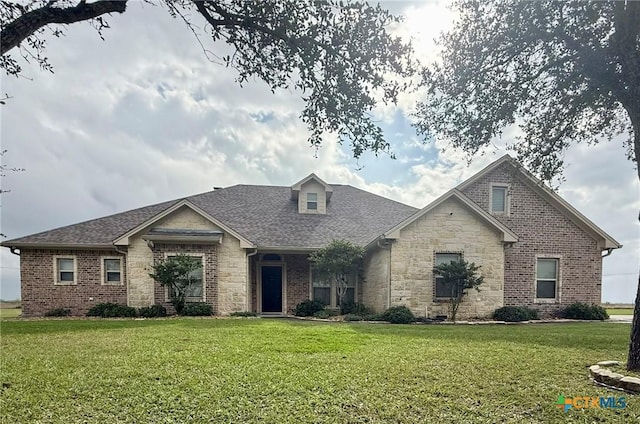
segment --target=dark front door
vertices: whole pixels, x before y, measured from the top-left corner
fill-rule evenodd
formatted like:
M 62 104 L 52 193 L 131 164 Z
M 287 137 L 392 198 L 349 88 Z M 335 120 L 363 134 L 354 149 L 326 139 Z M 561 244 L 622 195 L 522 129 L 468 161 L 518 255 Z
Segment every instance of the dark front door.
M 282 312 L 282 266 L 261 266 L 261 278 L 262 286 L 261 290 L 262 300 L 262 312 Z

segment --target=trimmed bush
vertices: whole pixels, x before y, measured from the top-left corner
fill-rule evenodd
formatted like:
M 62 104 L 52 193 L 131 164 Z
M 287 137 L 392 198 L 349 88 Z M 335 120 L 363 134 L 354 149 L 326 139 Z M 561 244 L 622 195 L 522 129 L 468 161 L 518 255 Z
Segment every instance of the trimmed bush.
M 317 318 L 326 319 L 337 315 L 336 311 L 335 311 L 328 309 L 323 309 L 319 311 L 318 311 L 313 314 L 313 317 Z
M 240 311 L 236 312 L 232 312 L 230 315 L 230 316 L 235 317 L 256 317 L 257 315 L 257 313 L 256 312 L 246 311 Z
M 156 304 L 148 307 L 144 307 L 139 309 L 139 317 L 150 318 L 165 317 L 167 314 L 166 308 L 164 306 Z
M 567 319 L 590 320 L 605 320 L 609 318 L 609 316 L 605 309 L 598 305 L 590 305 L 583 303 L 577 302 L 568 306 L 560 311 L 559 316 Z
M 66 317 L 71 315 L 71 310 L 67 308 L 56 308 L 46 312 L 44 315 L 46 317 Z
M 186 316 L 210 316 L 213 314 L 213 310 L 212 306 L 206 303 L 202 302 L 196 303 L 186 303 L 182 310 L 181 315 Z
M 100 317 L 104 318 L 117 317 L 137 317 L 137 309 L 129 306 L 112 303 L 101 303 L 95 305 L 87 312 L 87 316 L 92 317 Z
M 387 321 L 393 324 L 407 324 L 411 323 L 415 321 L 415 317 L 413 313 L 405 306 L 394 306 L 387 309 L 381 316 L 382 320 Z
M 507 306 L 496 309 L 492 315 L 494 320 L 509 322 L 519 322 L 539 319 L 537 311 L 524 306 Z
M 341 314 L 345 315 L 350 314 L 358 315 L 363 316 L 372 314 L 372 310 L 365 305 L 361 303 L 357 302 L 344 302 L 341 306 Z
M 305 300 L 296 305 L 294 312 L 294 315 L 303 317 L 312 316 L 317 312 L 324 310 L 326 303 L 316 300 Z

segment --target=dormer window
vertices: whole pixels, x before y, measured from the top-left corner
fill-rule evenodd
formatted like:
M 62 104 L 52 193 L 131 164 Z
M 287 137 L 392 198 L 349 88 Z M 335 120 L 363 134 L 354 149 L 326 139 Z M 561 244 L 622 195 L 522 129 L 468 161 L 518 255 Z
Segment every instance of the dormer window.
M 318 208 L 318 194 L 316 193 L 307 193 L 307 210 L 317 210 Z
M 322 215 L 328 213 L 328 206 L 333 192 L 333 188 L 318 177 L 313 173 L 308 176 L 291 187 L 291 199 L 297 203 L 298 209 L 298 213 L 303 214 L 313 214 Z

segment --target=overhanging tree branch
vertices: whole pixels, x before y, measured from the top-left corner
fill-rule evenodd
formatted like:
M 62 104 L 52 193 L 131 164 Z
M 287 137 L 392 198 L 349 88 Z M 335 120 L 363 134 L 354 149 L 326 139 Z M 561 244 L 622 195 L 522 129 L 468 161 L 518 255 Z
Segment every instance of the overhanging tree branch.
M 3 26 L 0 33 L 0 56 L 4 54 L 18 45 L 27 38 L 43 27 L 50 24 L 69 24 L 96 18 L 102 15 L 116 12 L 123 13 L 126 9 L 127 0 L 119 0 L 115 1 L 105 0 L 89 3 L 85 1 L 79 2 L 76 6 L 68 8 L 62 8 L 52 7 L 53 1 L 40 8 L 28 12 L 11 22 Z

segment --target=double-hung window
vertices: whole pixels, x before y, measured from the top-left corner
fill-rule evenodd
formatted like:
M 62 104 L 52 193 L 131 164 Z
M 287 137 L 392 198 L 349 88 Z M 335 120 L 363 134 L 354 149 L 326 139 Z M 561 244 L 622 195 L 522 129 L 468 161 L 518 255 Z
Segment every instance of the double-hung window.
M 504 185 L 492 185 L 491 188 L 490 205 L 490 209 L 491 213 L 496 214 L 500 214 L 507 215 L 509 210 L 508 199 L 508 187 Z
M 77 271 L 76 266 L 76 261 L 75 257 L 71 256 L 67 257 L 62 256 L 54 257 L 54 263 L 55 271 L 54 280 L 55 284 L 63 285 L 76 284 Z
M 105 285 L 120 285 L 123 283 L 122 260 L 121 258 L 103 258 L 102 269 L 102 283 Z
M 318 208 L 318 194 L 316 193 L 307 193 L 307 210 L 311 210 L 316 211 Z
M 558 282 L 559 260 L 556 258 L 537 258 L 536 275 L 536 299 L 556 299 L 558 291 Z
M 312 272 L 312 299 L 324 302 L 328 307 L 335 308 L 340 307 L 341 305 L 339 293 L 339 285 L 332 279 L 321 278 L 321 277 Z M 348 276 L 344 296 L 344 302 L 356 302 L 357 271 Z
M 445 283 L 444 278 L 434 273 L 435 277 L 435 299 L 450 299 L 452 294 L 452 288 L 451 284 Z M 435 266 L 443 264 L 447 264 L 453 261 L 458 262 L 461 260 L 461 253 L 436 253 L 435 258 Z

